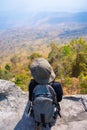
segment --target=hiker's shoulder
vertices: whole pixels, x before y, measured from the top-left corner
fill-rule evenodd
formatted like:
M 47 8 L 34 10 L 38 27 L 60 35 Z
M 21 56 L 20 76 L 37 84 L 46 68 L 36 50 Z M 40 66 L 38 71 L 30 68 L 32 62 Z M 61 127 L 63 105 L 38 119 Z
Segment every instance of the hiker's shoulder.
M 57 86 L 61 87 L 61 83 L 57 81 L 53 81 L 55 82 L 52 82 L 52 86 L 55 87 L 59 87 Z
M 35 85 L 39 84 L 33 79 L 31 79 L 30 82 L 30 84 L 37 84 Z
M 35 86 L 39 84 L 33 79 L 31 79 L 29 85 L 29 87 L 30 89 L 35 87 Z
M 62 93 L 63 89 L 62 91 L 62 86 L 60 82 L 56 81 L 52 83 L 52 87 L 53 87 L 55 91 L 61 91 Z

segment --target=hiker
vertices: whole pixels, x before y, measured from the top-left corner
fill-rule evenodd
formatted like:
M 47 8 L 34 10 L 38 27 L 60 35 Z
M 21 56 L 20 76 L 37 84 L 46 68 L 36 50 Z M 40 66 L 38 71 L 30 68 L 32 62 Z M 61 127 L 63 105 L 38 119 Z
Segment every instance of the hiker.
M 51 118 L 53 114 L 55 119 L 56 119 L 58 114 L 61 118 L 60 111 L 60 107 L 59 102 L 62 100 L 63 92 L 61 84 L 59 82 L 55 81 L 55 74 L 51 66 L 47 60 L 43 58 L 38 58 L 32 62 L 30 68 L 31 73 L 33 77 L 33 80 L 32 78 L 28 87 L 29 89 L 29 97 L 30 103 L 31 101 L 33 105 L 33 109 L 31 111 L 31 115 L 34 115 L 36 122 L 43 122 L 43 125 L 47 125 L 45 124 L 52 122 L 52 119 Z M 56 105 L 56 111 L 54 115 L 54 112 L 55 107 Z M 43 111 L 42 113 L 42 109 L 43 107 Z M 37 98 L 36 99 L 36 100 L 33 99 Z M 40 115 L 39 113 L 40 111 Z
M 32 78 L 28 87 L 29 91 L 29 99 L 32 103 L 32 97 L 33 91 L 36 85 L 37 86 L 39 84 L 50 84 L 52 86 L 56 93 L 57 102 L 60 102 L 62 100 L 63 92 L 62 87 L 60 83 L 60 82 L 55 81 L 55 74 L 51 66 L 46 59 L 42 58 L 39 58 L 34 61 L 32 63 L 30 67 L 31 73 L 33 77 L 33 80 Z

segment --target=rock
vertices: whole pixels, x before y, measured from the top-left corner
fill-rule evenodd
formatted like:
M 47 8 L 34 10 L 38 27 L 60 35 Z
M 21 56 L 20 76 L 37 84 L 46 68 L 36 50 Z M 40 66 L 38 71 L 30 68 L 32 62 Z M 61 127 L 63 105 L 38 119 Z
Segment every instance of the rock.
M 13 83 L 8 81 L 2 80 L 0 80 L 0 130 L 13 130 L 19 120 L 21 120 L 22 115 L 24 112 L 28 98 L 28 94 L 21 91 L 21 89 L 20 89 Z
M 86 124 L 87 120 L 87 113 L 86 109 L 87 105 L 87 95 L 74 95 L 72 96 L 67 96 L 63 97 L 63 99 L 61 103 L 61 111 L 62 117 L 61 119 L 57 119 L 57 121 L 55 125 L 52 129 L 53 130 L 61 130 L 59 129 L 64 130 L 86 130 L 87 128 L 87 122 Z
M 28 97 L 28 93 L 23 92 L 23 91 L 16 86 L 13 82 L 2 80 L 0 80 L 0 130 L 35 130 L 35 126 L 34 119 L 27 114 L 29 106 L 30 102 L 29 104 Z M 62 117 L 57 119 L 55 126 L 52 127 L 51 130 L 86 130 L 87 128 L 87 95 L 74 95 L 70 96 L 64 96 L 62 102 L 60 103 L 61 107 L 61 113 Z M 45 128 L 42 130 L 47 130 L 50 128 Z

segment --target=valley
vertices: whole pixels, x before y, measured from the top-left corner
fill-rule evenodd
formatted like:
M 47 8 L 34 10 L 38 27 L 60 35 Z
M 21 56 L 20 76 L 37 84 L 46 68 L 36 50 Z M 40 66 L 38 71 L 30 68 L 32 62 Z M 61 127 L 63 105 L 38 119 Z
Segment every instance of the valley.
M 19 15 L 12 16 L 11 14 L 7 17 L 5 16 L 1 17 L 0 26 L 0 64 L 3 60 L 3 62 L 9 62 L 10 59 L 15 55 L 25 57 L 29 55 L 33 52 L 39 52 L 37 53 L 48 55 L 48 54 L 50 50 L 50 43 L 55 43 L 61 45 L 61 44 L 65 44 L 72 40 L 72 39 L 83 38 L 87 41 L 87 14 L 86 12 L 76 13 L 75 14 L 69 13 L 64 13 L 50 12 L 50 13 L 43 12 L 34 14 L 32 13 L 28 15 L 28 14 L 18 17 Z

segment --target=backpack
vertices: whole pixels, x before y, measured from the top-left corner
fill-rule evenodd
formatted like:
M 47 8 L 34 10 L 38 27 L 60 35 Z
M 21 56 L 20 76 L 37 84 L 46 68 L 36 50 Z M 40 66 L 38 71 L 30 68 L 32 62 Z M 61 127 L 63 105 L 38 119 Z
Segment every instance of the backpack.
M 35 122 L 40 123 L 44 124 L 42 125 L 51 124 L 54 120 L 55 114 L 57 111 L 56 102 L 57 102 L 56 98 L 56 94 L 53 88 L 49 85 L 48 84 L 46 85 L 42 84 L 44 85 L 38 85 L 34 88 L 33 93 L 33 98 L 32 107 L 35 120 Z

